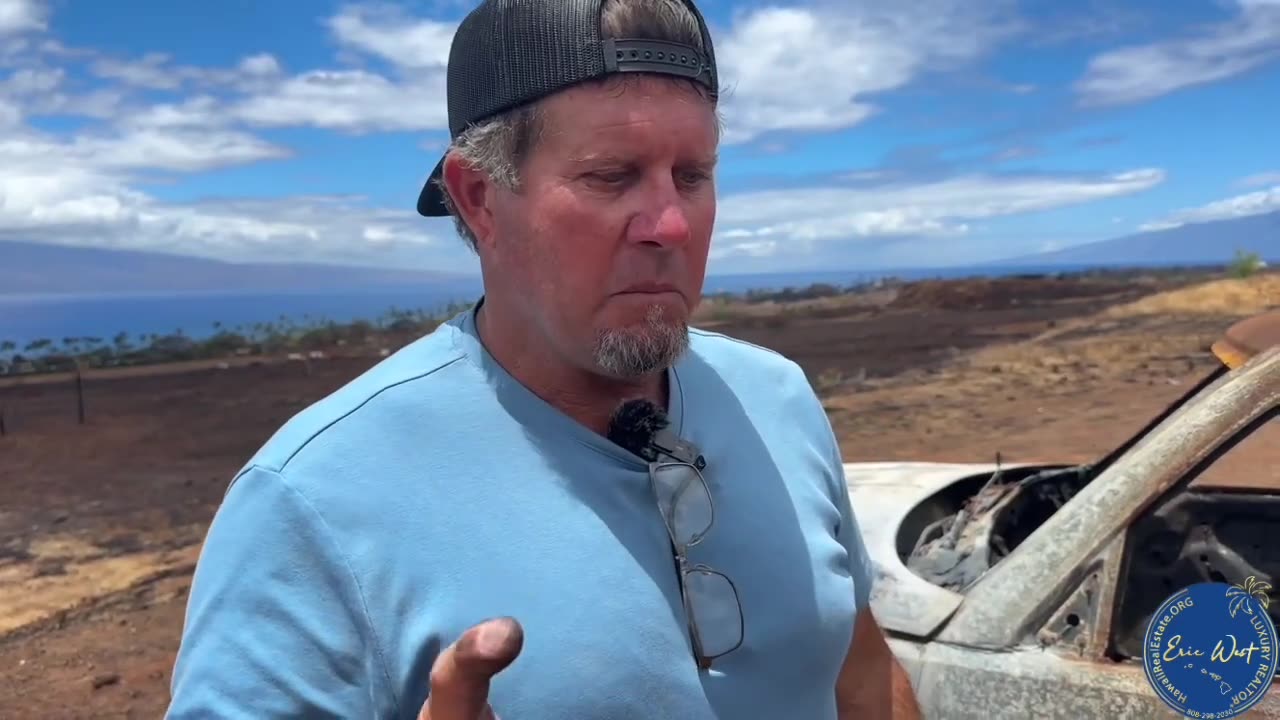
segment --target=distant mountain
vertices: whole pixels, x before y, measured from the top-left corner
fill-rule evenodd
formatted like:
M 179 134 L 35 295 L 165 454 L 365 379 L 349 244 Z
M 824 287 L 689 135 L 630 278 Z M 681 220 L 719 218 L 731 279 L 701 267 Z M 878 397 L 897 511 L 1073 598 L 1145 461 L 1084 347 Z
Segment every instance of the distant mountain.
M 1280 264 L 1280 210 L 1266 214 L 1191 224 L 1169 229 L 1139 233 L 1039 254 L 1019 257 L 994 263 L 1001 266 L 1088 265 L 1225 265 L 1232 261 L 1237 249 L 1255 253 L 1272 265 Z
M 461 274 L 316 264 L 242 264 L 164 253 L 75 247 L 25 242 L 0 241 L 0 294 L 90 294 L 204 292 L 279 292 L 450 285 L 478 287 L 479 279 Z M 1280 265 L 1280 211 L 1262 215 L 1184 225 L 1173 229 L 1139 233 L 1054 251 L 993 262 L 971 268 L 975 274 L 1003 273 L 1022 268 L 1036 268 L 1038 272 L 1052 267 L 1188 265 L 1224 265 L 1231 262 L 1237 249 L 1256 253 L 1273 266 Z M 754 277 L 732 281 L 725 277 L 719 285 L 762 287 L 765 279 Z M 709 285 L 717 285 L 715 278 L 708 278 Z
M 175 292 L 302 291 L 434 284 L 475 281 L 467 276 L 423 271 L 367 268 L 317 264 L 241 264 L 165 253 L 78 247 L 24 242 L 0 241 L 0 294 L 45 294 L 64 293 L 93 294 Z

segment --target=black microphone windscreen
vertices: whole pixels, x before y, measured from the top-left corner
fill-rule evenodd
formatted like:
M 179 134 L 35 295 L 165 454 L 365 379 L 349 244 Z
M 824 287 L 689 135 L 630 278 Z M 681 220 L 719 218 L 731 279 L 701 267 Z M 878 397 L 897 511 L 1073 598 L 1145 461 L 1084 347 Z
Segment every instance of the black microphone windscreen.
M 657 459 L 657 454 L 652 444 L 655 435 L 670 424 L 666 414 L 657 404 L 645 399 L 634 399 L 622 403 L 612 415 L 608 430 L 608 437 L 611 441 L 637 455 L 651 461 Z

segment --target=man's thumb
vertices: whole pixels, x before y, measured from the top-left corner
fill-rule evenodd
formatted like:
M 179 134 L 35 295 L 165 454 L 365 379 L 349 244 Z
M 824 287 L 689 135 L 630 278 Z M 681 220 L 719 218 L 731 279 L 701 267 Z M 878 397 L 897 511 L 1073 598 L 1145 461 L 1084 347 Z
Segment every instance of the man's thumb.
M 438 656 L 431 670 L 429 695 L 419 720 L 477 720 L 490 717 L 487 704 L 490 680 L 514 661 L 523 646 L 523 629 L 514 618 L 498 618 L 483 622 L 469 629 Z

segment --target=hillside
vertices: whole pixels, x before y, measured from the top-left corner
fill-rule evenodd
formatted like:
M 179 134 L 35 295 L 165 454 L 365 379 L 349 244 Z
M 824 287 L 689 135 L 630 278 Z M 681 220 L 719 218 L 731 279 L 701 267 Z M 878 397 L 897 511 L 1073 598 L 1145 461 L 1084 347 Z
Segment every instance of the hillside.
M 288 264 L 242 264 L 164 253 L 63 246 L 28 242 L 0 241 L 0 294 L 107 293 L 285 291 L 435 284 L 470 280 L 464 276 L 441 273 L 298 263 Z
M 1272 213 L 1231 219 L 1191 224 L 1164 230 L 1144 232 L 1044 253 L 1002 261 L 999 265 L 1081 265 L 1226 264 L 1231 262 L 1237 249 L 1256 253 L 1273 265 L 1280 264 L 1280 210 Z

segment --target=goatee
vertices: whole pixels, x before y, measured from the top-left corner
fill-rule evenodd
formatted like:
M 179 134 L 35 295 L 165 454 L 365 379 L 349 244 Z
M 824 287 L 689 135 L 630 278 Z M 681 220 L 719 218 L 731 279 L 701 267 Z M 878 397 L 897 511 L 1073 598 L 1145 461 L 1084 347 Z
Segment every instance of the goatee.
M 668 319 L 662 305 L 653 305 L 648 310 L 644 321 L 641 325 L 603 330 L 597 335 L 594 351 L 595 362 L 603 372 L 616 378 L 633 378 L 647 375 L 671 366 L 681 357 L 688 347 L 688 324 L 682 319 Z

